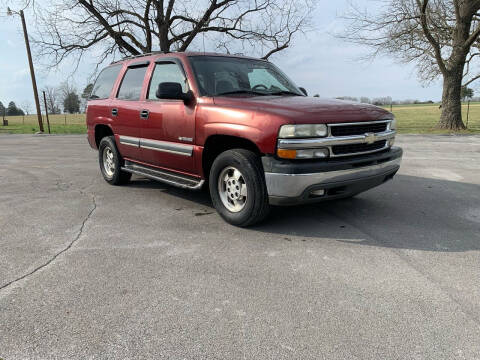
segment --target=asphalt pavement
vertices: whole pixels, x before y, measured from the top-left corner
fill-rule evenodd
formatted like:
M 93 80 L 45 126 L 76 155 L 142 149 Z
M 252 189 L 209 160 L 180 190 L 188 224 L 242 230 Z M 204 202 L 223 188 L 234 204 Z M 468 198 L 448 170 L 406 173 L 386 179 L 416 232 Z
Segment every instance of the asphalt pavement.
M 275 208 L 265 223 L 246 230 L 227 225 L 214 211 L 207 192 L 188 192 L 138 177 L 128 186 L 112 187 L 101 178 L 96 152 L 88 147 L 85 136 L 0 135 L 0 358 L 5 359 L 480 359 L 480 136 L 399 136 L 397 142 L 405 151 L 403 166 L 394 180 L 352 199 L 290 208 Z

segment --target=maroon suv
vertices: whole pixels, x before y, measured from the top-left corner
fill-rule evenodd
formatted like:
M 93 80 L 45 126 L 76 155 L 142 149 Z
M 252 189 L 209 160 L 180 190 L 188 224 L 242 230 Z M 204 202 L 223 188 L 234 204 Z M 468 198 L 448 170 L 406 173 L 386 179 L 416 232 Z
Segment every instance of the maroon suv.
M 305 90 L 296 86 L 283 72 L 270 62 L 253 58 L 205 53 L 156 53 L 125 59 L 110 65 L 101 72 L 96 81 L 88 104 L 87 115 L 88 139 L 91 146 L 99 150 L 100 169 L 106 181 L 115 185 L 127 183 L 133 173 L 187 189 L 198 190 L 208 181 L 212 201 L 219 214 L 229 223 L 240 226 L 249 226 L 267 217 L 270 205 L 287 205 L 350 197 L 381 184 L 393 177 L 400 167 L 402 149 L 392 146 L 394 142 L 396 123 L 392 114 L 380 108 L 369 105 L 308 97 Z

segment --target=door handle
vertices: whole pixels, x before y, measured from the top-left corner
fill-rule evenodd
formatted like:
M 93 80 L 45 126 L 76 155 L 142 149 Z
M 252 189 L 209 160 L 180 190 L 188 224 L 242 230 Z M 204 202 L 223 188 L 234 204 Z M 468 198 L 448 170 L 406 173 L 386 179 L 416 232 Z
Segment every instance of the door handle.
M 118 110 L 117 108 L 113 108 L 111 111 L 112 116 L 117 116 L 118 114 Z
M 140 118 L 144 119 L 148 119 L 149 115 L 149 111 L 147 110 L 142 110 L 140 113 Z

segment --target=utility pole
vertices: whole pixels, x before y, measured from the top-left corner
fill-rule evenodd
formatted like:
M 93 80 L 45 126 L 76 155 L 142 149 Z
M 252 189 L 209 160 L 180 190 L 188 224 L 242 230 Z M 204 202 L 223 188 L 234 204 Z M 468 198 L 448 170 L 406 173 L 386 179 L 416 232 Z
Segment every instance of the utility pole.
M 40 108 L 40 104 L 35 75 L 32 58 L 28 35 L 24 14 L 23 10 L 20 10 L 19 14 L 21 18 L 23 30 L 28 59 L 32 83 L 35 101 L 40 132 L 44 132 L 42 117 Z M 9 7 L 8 10 L 7 15 L 13 15 L 15 14 Z
M 48 128 L 48 133 L 51 134 L 50 127 L 49 119 L 48 108 L 47 104 L 46 95 L 45 91 L 43 91 L 43 94 L 45 109 L 46 116 Z

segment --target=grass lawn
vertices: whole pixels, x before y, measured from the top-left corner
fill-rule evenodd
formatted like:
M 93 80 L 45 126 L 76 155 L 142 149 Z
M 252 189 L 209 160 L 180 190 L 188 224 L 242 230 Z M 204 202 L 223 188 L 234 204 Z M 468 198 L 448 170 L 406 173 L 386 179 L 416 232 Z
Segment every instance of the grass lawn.
M 448 134 L 453 132 L 449 131 L 434 129 L 439 119 L 441 111 L 437 104 L 425 105 L 413 104 L 411 105 L 399 105 L 393 106 L 393 112 L 397 119 L 398 123 L 398 132 L 406 134 Z M 85 114 L 65 115 L 49 115 L 50 121 L 51 132 L 55 134 L 82 134 L 86 133 Z M 36 133 L 39 129 L 37 119 L 35 115 L 10 117 L 6 117 L 10 125 L 5 127 L 0 125 L 0 133 Z M 459 132 L 461 134 L 480 134 L 480 103 L 471 103 L 468 126 L 467 130 Z M 464 123 L 466 123 L 467 105 L 462 106 Z M 44 117 L 44 127 L 46 133 L 47 127 L 45 116 Z M 390 111 L 390 106 L 385 108 Z
M 85 114 L 76 114 L 70 115 L 59 114 L 61 115 L 49 115 L 51 134 L 82 134 L 86 133 Z M 29 115 L 27 116 L 8 116 L 5 118 L 9 121 L 9 126 L 1 126 L 2 123 L 0 118 L 0 133 L 35 133 L 39 131 L 38 121 L 36 115 Z M 47 121 L 45 116 L 43 116 L 44 133 L 48 133 Z
M 454 132 L 443 130 L 434 129 L 440 117 L 441 111 L 438 104 L 430 104 L 428 105 L 399 105 L 393 106 L 393 113 L 396 117 L 398 122 L 398 132 L 408 134 L 448 134 Z M 467 130 L 459 132 L 461 134 L 480 134 L 480 103 L 471 103 Z M 462 107 L 463 122 L 466 123 L 467 117 L 467 106 L 465 103 Z M 386 107 L 384 108 L 390 111 L 390 107 Z

